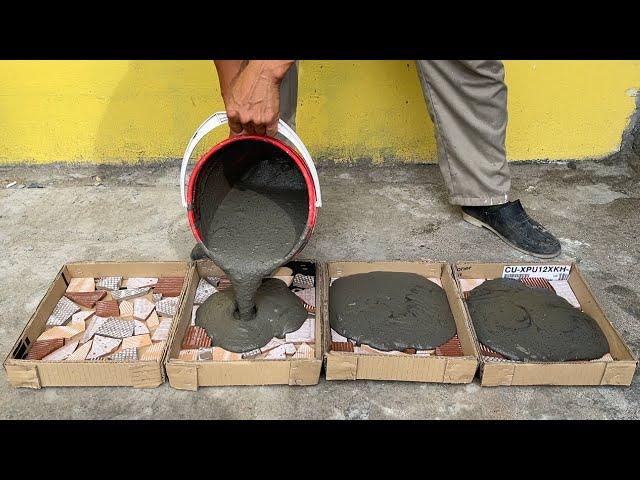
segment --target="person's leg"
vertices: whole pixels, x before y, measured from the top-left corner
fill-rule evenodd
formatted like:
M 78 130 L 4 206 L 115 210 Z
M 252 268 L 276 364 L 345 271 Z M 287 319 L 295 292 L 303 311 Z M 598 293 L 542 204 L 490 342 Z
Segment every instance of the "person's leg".
M 507 90 L 504 80 L 504 67 L 500 60 L 421 60 L 416 62 L 423 91 L 431 118 L 435 126 L 439 165 L 450 193 L 450 203 L 462 206 L 463 218 L 471 224 L 489 229 L 514 248 L 528 254 L 546 258 L 557 256 L 560 252 L 560 245 L 555 237 L 527 215 L 519 201 L 509 202 L 510 174 L 505 152 L 505 139 L 507 120 Z

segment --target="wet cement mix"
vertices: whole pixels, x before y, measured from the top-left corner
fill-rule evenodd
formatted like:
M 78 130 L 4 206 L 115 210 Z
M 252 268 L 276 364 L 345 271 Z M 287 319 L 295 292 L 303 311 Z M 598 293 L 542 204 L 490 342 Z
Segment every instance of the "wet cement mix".
M 384 351 L 412 349 L 421 350 L 432 349 L 450 340 L 457 332 L 455 322 L 444 290 L 423 276 L 411 273 L 376 271 L 339 278 L 330 286 L 329 301 L 330 325 L 335 331 L 359 344 L 365 344 Z
M 290 159 L 284 157 L 272 148 L 271 157 L 245 166 L 241 162 L 217 162 L 203 174 L 197 186 L 198 196 L 203 199 L 199 208 L 199 224 L 203 238 L 203 245 L 208 255 L 231 279 L 234 289 L 211 296 L 197 311 L 196 324 L 206 329 L 214 344 L 232 352 L 242 353 L 262 347 L 274 337 L 283 338 L 285 334 L 297 330 L 308 317 L 301 300 L 278 279 L 262 279 L 288 261 L 302 244 L 309 210 L 309 201 L 303 176 Z
M 593 318 L 587 315 L 550 290 L 541 288 L 532 288 L 517 280 L 501 278 L 486 281 L 469 292 L 467 302 L 473 324 L 480 342 L 511 360 L 522 361 L 573 361 L 598 359 L 609 352 L 609 346 L 605 336 Z

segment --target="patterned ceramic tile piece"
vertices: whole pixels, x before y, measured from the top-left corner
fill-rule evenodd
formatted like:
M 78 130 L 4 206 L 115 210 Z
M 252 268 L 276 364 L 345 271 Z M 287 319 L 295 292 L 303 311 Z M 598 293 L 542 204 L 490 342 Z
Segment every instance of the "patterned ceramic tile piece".
M 80 310 L 80 307 L 75 303 L 67 298 L 63 296 L 58 301 L 52 313 L 48 319 L 46 323 L 47 326 L 58 326 L 63 325 L 70 319 L 72 315 Z
M 313 318 L 308 318 L 298 330 L 291 333 L 286 334 L 285 338 L 286 342 L 295 343 L 299 343 L 304 342 L 309 343 L 313 343 L 315 339 L 315 323 Z
M 132 277 L 127 279 L 127 289 L 132 289 L 148 287 L 152 287 L 157 283 L 158 279 L 149 277 Z
M 40 360 L 51 353 L 60 348 L 64 346 L 64 341 L 61 337 L 56 339 L 42 340 L 36 340 L 31 346 L 26 357 L 27 360 Z
M 132 320 L 128 320 L 115 318 L 108 319 L 108 321 L 101 325 L 96 334 L 97 335 L 120 339 L 132 336 L 134 332 L 134 323 Z
M 266 360 L 277 360 L 286 359 L 286 346 L 283 344 L 267 352 L 266 356 L 263 358 Z
M 209 348 L 202 348 L 198 349 L 198 352 L 197 357 L 199 361 L 208 361 L 213 360 L 213 354 L 215 350 L 220 350 L 220 348 L 218 347 L 211 347 Z
M 180 360 L 187 361 L 197 361 L 198 359 L 198 349 L 190 349 L 184 350 L 184 349 L 179 351 L 178 355 L 178 359 Z
M 456 333 L 456 335 L 453 338 L 436 348 L 436 356 L 464 356 L 460 341 Z
M 134 335 L 139 335 L 148 334 L 150 333 L 148 328 L 146 324 L 141 321 L 137 320 L 134 320 Z
M 134 347 L 130 348 L 125 348 L 108 357 L 108 360 L 115 361 L 138 361 L 137 348 Z
M 557 295 L 560 296 L 566 300 L 573 306 L 577 308 L 581 308 L 580 304 L 572 289 L 567 280 L 563 280 L 559 281 L 550 281 L 551 286 Z
M 93 340 L 91 349 L 87 356 L 86 355 L 86 360 L 94 360 L 99 358 L 110 354 L 116 350 L 119 346 L 121 344 L 121 340 L 119 339 L 95 335 Z
M 158 279 L 158 281 L 153 289 L 155 293 L 160 293 L 166 297 L 178 297 L 181 293 L 184 281 L 184 277 L 163 277 Z
M 261 353 L 260 349 L 255 349 L 250 351 L 242 353 L 241 356 L 242 359 L 251 359 L 256 357 Z
M 227 277 L 219 277 L 217 285 L 215 285 L 218 290 L 219 291 L 223 291 L 227 290 L 232 287 L 232 285 L 231 280 Z
M 293 279 L 292 285 L 295 287 L 306 288 L 314 287 L 315 285 L 314 277 L 309 275 L 296 274 Z
M 152 296 L 152 300 L 154 303 L 154 304 L 161 300 L 162 298 L 162 294 L 157 293 L 153 293 Z
M 260 348 L 260 351 L 263 353 L 267 352 L 284 344 L 284 340 L 276 338 L 272 338 L 266 345 Z
M 293 356 L 294 359 L 309 358 L 313 358 L 314 356 L 314 349 L 305 343 L 302 343 L 297 349 L 296 353 Z
M 209 336 L 204 328 L 197 326 L 191 326 L 187 328 L 184 336 L 181 348 L 184 349 L 194 349 L 201 348 L 210 347 L 212 343 L 212 340 Z
M 284 345 L 285 349 L 285 353 L 288 355 L 293 355 L 296 353 L 296 349 L 294 344 L 290 343 L 285 343 Z
M 303 302 L 315 308 L 316 302 L 316 291 L 315 287 L 310 287 L 312 288 L 307 288 L 300 290 L 294 292 L 297 296 L 303 300 Z
M 152 339 L 154 342 L 167 340 L 169 333 L 172 321 L 172 319 L 163 319 L 160 323 L 157 328 L 153 334 Z
M 71 279 L 67 288 L 65 292 L 91 292 L 95 291 L 95 283 L 94 278 L 76 277 Z
M 140 348 L 152 344 L 151 338 L 149 334 L 145 334 L 143 335 L 137 335 L 129 337 L 123 339 L 122 344 L 122 349 L 133 348 Z
M 554 291 L 554 290 L 548 279 L 543 278 L 531 277 L 524 278 L 520 278 L 520 281 L 526 285 L 533 288 L 540 288 L 549 290 Z
M 155 304 L 157 313 L 164 316 L 172 317 L 176 314 L 178 306 L 179 301 L 179 297 L 168 297 L 164 298 Z
M 211 360 L 216 361 L 237 361 L 242 359 L 241 354 L 236 353 L 228 351 L 220 347 L 213 347 L 211 350 L 211 356 L 212 356 Z M 203 350 L 208 350 L 206 349 L 200 349 Z
M 83 333 L 86 328 L 86 320 L 95 314 L 90 310 L 88 311 L 82 311 L 78 312 L 72 316 L 70 323 L 69 321 L 69 326 Z
M 347 342 L 348 340 L 347 338 L 341 335 L 337 332 L 335 330 L 331 329 L 331 340 L 334 342 Z
M 51 353 L 43 358 L 42 360 L 47 361 L 62 361 L 68 358 L 76 349 L 79 343 L 80 342 L 76 341 L 71 343 L 67 344 Z
M 331 345 L 331 351 L 346 352 L 354 352 L 354 348 L 352 343 L 350 342 L 332 342 Z
M 159 319 L 157 314 L 154 310 L 148 318 L 146 322 L 147 328 L 151 331 L 153 328 L 154 330 L 158 327 L 159 323 Z
M 220 279 L 219 277 L 213 276 L 209 276 L 211 277 L 206 277 L 207 282 L 216 287 L 218 286 Z
M 121 317 L 133 318 L 134 310 L 134 305 L 133 301 L 129 300 L 125 300 L 119 303 L 120 316 Z
M 195 305 L 192 307 L 192 311 L 190 324 L 193 326 L 195 325 L 197 309 L 199 308 L 199 305 Z
M 95 315 L 89 321 L 85 330 L 84 334 L 80 343 L 82 344 L 91 340 L 97 331 L 109 318 L 102 317 Z
M 82 345 L 73 352 L 70 356 L 65 359 L 65 361 L 84 361 L 86 357 L 91 349 L 93 340 L 89 340 L 88 342 Z
M 95 315 L 102 317 L 116 317 L 120 315 L 120 311 L 118 302 L 114 300 L 107 300 L 105 301 L 100 301 L 96 302 L 95 307 Z
M 117 290 L 121 287 L 122 276 L 108 276 L 106 277 L 101 277 L 97 279 L 95 285 L 97 290 L 107 290 L 112 291 Z
M 161 358 L 166 342 L 162 341 L 145 347 L 142 347 L 140 351 L 139 360 L 144 361 L 157 361 Z
M 205 280 L 206 279 L 200 278 L 198 286 L 194 298 L 194 304 L 198 305 L 203 303 L 213 294 L 217 292 L 216 288 Z
M 69 325 L 67 326 L 59 326 L 53 327 L 44 331 L 36 340 L 42 340 L 63 339 L 70 338 L 78 334 L 80 330 Z
M 100 300 L 106 296 L 106 291 L 94 291 L 92 292 L 69 292 L 65 293 L 65 296 L 77 304 L 89 308 L 93 308 L 96 302 Z
M 140 288 L 119 290 L 111 291 L 110 293 L 113 299 L 118 301 L 129 300 L 146 295 L 149 291 L 149 286 L 144 288 Z
M 431 356 L 435 355 L 435 349 L 431 349 L 433 350 L 416 350 L 415 356 Z
M 65 341 L 65 345 L 72 343 L 78 341 L 76 342 L 80 343 L 83 337 L 85 332 L 83 331 L 79 331 L 79 333 L 69 338 L 64 339 Z
M 480 343 L 480 351 L 483 357 L 488 358 L 499 360 L 507 360 L 504 356 L 495 351 L 488 347 L 483 344 Z
M 146 320 L 154 309 L 156 305 L 147 298 L 137 298 L 133 300 L 133 315 L 135 319 L 142 320 Z
M 433 277 L 429 277 L 428 280 L 429 280 L 437 285 L 442 288 L 442 284 L 440 278 Z

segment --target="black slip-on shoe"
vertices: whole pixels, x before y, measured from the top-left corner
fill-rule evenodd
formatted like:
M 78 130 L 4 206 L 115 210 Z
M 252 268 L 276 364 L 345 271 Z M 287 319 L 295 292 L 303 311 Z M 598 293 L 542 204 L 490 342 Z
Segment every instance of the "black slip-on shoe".
M 530 255 L 542 258 L 552 258 L 558 256 L 561 251 L 560 242 L 540 224 L 534 220 L 527 214 L 519 200 L 499 205 L 489 206 L 462 206 L 462 215 L 464 220 L 476 226 L 486 228 L 494 233 L 508 244 L 517 250 Z
M 207 259 L 208 257 L 204 249 L 200 243 L 197 243 L 193 248 L 191 252 L 190 257 L 192 261 L 196 261 L 202 259 Z

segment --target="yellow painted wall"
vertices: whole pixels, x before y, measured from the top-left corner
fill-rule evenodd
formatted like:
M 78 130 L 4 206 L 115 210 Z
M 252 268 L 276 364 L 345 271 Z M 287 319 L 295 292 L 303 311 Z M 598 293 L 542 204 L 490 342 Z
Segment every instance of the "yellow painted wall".
M 200 122 L 213 111 L 222 109 L 214 66 L 210 61 L 0 61 L 0 163 L 23 162 L 39 163 L 60 161 L 99 162 L 143 161 L 181 157 L 187 141 Z M 410 162 L 435 160 L 435 142 L 413 61 L 302 61 L 301 65 L 298 118 L 298 131 L 314 156 L 333 160 L 372 158 L 375 162 L 397 159 Z M 509 95 L 508 156 L 513 160 L 590 158 L 604 156 L 619 148 L 622 133 L 635 106 L 635 95 L 640 87 L 640 61 L 506 61 L 505 65 Z M 225 136 L 221 131 L 208 140 L 210 144 Z

